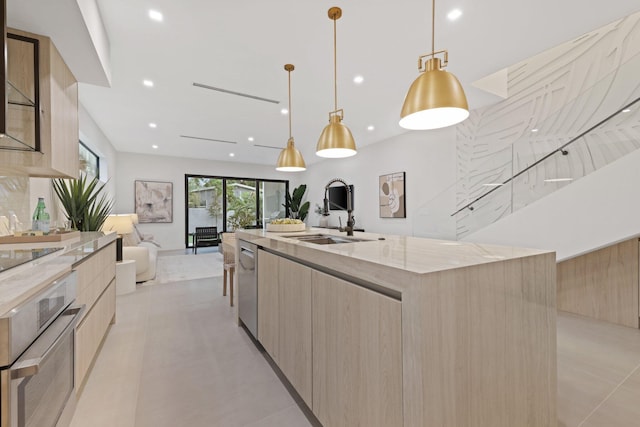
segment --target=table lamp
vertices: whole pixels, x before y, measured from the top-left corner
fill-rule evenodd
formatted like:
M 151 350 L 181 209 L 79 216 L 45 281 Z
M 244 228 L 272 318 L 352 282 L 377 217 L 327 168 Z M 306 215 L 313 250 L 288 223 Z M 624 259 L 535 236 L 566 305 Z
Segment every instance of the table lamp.
M 115 231 L 118 235 L 116 243 L 116 261 L 122 261 L 122 236 L 126 234 L 131 234 L 135 230 L 131 216 L 127 214 L 128 215 L 109 215 L 102 226 L 102 232 L 111 231 Z

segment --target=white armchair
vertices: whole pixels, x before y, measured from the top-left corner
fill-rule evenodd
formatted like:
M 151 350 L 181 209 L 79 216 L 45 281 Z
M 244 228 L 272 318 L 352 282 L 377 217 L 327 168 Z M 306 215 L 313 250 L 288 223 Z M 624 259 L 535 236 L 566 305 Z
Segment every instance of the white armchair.
M 152 244 L 147 242 L 141 242 L 135 246 L 129 246 L 123 245 L 123 259 L 131 260 L 135 260 L 136 264 L 136 282 L 142 282 L 153 279 L 156 275 L 157 257 L 158 247 Z
M 111 215 L 105 223 L 102 230 L 107 231 L 113 230 L 118 231 L 122 235 L 123 243 L 122 253 L 125 260 L 135 260 L 136 270 L 136 282 L 143 282 L 155 278 L 156 273 L 158 244 L 150 239 L 154 236 L 142 235 L 135 226 L 137 219 L 137 215 L 133 214 L 124 214 L 122 215 Z M 126 222 L 126 227 L 119 226 L 123 221 Z M 144 241 L 142 237 L 146 238 Z

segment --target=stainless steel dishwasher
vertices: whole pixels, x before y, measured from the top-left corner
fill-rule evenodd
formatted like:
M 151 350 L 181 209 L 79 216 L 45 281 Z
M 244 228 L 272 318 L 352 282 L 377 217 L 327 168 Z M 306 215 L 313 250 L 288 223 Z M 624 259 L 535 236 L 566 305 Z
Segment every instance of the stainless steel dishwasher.
M 256 340 L 258 338 L 257 329 L 258 329 L 257 320 L 258 301 L 257 284 L 257 245 L 247 242 L 243 240 L 239 240 L 239 260 L 237 268 L 238 280 L 238 302 L 239 318 Z

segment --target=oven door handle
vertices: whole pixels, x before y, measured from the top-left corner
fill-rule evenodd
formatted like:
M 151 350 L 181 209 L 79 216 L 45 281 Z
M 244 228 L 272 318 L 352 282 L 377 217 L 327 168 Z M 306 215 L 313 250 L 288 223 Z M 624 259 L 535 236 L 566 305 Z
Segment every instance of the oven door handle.
M 38 373 L 40 367 L 49 357 L 57 347 L 58 345 L 75 326 L 78 320 L 85 311 L 85 304 L 82 305 L 72 306 L 65 310 L 47 329 L 51 328 L 55 328 L 56 323 L 61 322 L 68 322 L 52 343 L 46 346 L 46 348 L 41 354 L 34 357 L 28 357 L 23 360 L 21 358 L 11 366 L 11 379 L 18 379 L 32 376 Z M 74 316 L 69 321 L 68 316 Z

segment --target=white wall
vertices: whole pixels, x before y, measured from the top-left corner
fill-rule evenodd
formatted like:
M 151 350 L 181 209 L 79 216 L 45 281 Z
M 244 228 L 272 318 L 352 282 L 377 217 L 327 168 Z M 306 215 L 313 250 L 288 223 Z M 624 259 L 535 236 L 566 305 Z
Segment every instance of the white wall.
M 83 106 L 79 103 L 79 136 L 81 141 L 100 157 L 100 177 L 101 181 L 105 182 L 107 194 L 115 201 L 117 196 L 115 179 L 111 179 L 116 169 L 116 151 L 107 138 Z M 29 178 L 30 193 L 29 200 L 29 212 L 33 212 L 36 206 L 38 197 L 44 197 L 47 208 L 51 216 L 52 221 L 57 223 L 61 226 L 64 219 L 64 213 L 57 203 L 52 202 L 57 199 L 51 185 L 49 178 Z
M 414 234 L 414 221 L 417 211 L 455 181 L 456 167 L 455 158 L 456 148 L 454 127 L 438 130 L 409 132 L 382 142 L 360 148 L 356 156 L 344 159 L 328 159 L 310 166 L 305 172 L 291 181 L 292 188 L 300 183 L 307 183 L 307 198 L 311 203 L 309 219 L 305 222 L 311 225 L 317 225 L 320 217 L 313 212 L 316 204 L 322 206 L 325 185 L 333 178 L 341 178 L 354 187 L 356 227 L 361 227 L 368 231 L 381 233 L 410 235 Z M 406 172 L 406 206 L 407 218 L 379 218 L 378 176 L 395 172 Z M 346 225 L 346 211 L 331 211 L 330 225 L 338 225 L 338 216 L 342 217 L 342 223 Z M 455 197 L 450 201 L 455 207 Z
M 501 220 L 486 227 L 468 236 L 465 240 L 476 242 L 491 243 L 555 250 L 559 261 L 617 242 L 627 239 L 640 234 L 640 199 L 637 195 L 637 185 L 640 180 L 640 149 L 569 185 L 545 197 Z
M 162 245 L 162 250 L 181 249 L 185 247 L 184 239 L 185 233 L 185 174 L 224 176 L 234 177 L 291 180 L 293 175 L 275 171 L 275 166 L 269 166 L 231 162 L 220 162 L 204 160 L 146 155 L 130 153 L 118 153 L 117 158 L 118 165 L 115 176 L 117 199 L 114 213 L 129 213 L 134 211 L 134 181 L 139 180 L 173 182 L 173 223 L 147 223 L 138 225 L 141 232 L 154 235 L 154 239 Z

